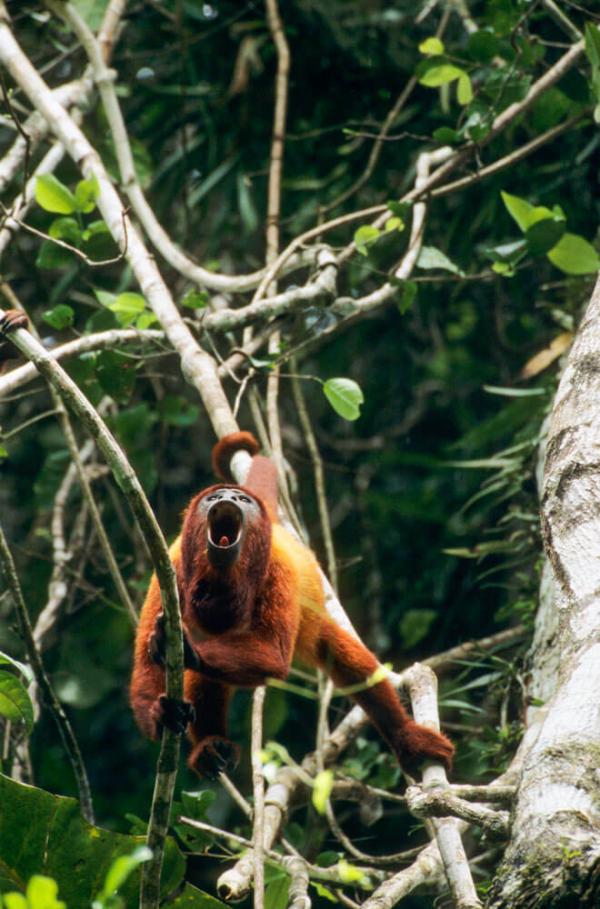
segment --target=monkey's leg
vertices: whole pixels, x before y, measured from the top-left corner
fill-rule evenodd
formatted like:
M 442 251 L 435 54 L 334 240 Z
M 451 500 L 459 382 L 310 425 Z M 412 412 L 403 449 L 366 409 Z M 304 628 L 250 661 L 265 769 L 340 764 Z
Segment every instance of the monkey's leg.
M 352 695 L 393 750 L 402 767 L 412 773 L 425 759 L 440 761 L 450 768 L 455 747 L 443 734 L 418 724 L 407 714 L 390 682 L 384 680 Z M 339 688 L 367 682 L 379 665 L 374 655 L 358 641 L 330 620 L 324 617 L 316 645 L 315 660 L 319 666 L 329 674 Z
M 221 772 L 228 772 L 235 769 L 239 761 L 239 747 L 227 738 L 227 710 L 231 694 L 231 688 L 221 683 L 208 680 L 193 672 L 187 671 L 184 678 L 186 700 L 193 704 L 195 717 L 188 729 L 188 734 L 193 746 L 187 765 L 199 775 L 208 779 L 216 779 Z

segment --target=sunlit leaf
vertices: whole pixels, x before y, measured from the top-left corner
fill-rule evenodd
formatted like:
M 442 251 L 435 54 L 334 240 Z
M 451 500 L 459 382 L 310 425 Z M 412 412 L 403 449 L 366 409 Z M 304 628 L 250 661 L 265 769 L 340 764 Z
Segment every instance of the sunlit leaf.
M 355 421 L 360 415 L 360 408 L 364 401 L 364 395 L 359 385 L 354 380 L 342 377 L 327 379 L 323 386 L 323 391 L 329 402 L 338 415 L 349 421 Z
M 567 274 L 578 275 L 591 274 L 597 272 L 600 267 L 600 257 L 592 245 L 581 236 L 569 233 L 565 233 L 559 242 L 547 255 L 551 262 L 559 269 Z
M 46 174 L 36 178 L 35 189 L 35 197 L 37 202 L 44 210 L 55 213 L 64 214 L 70 214 L 76 211 L 77 207 L 75 198 L 72 192 L 60 181 L 52 174 Z
M 443 42 L 438 37 L 433 36 L 426 39 L 419 44 L 418 49 L 422 54 L 430 56 L 443 55 L 445 50 Z
M 325 814 L 327 803 L 329 799 L 333 785 L 334 777 L 332 770 L 322 770 L 315 778 L 313 783 L 312 798 L 312 803 L 316 810 L 320 814 Z

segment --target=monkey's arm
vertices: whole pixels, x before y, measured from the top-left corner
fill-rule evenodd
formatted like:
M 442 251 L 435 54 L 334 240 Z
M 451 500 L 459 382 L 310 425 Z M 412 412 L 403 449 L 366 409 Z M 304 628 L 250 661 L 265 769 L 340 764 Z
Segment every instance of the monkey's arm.
M 190 702 L 168 698 L 165 691 L 165 681 L 164 660 L 156 659 L 160 647 L 157 641 L 157 626 L 162 629 L 162 646 L 164 655 L 164 624 L 160 620 L 162 613 L 160 590 L 156 577 L 153 575 L 141 614 L 136 636 L 133 671 L 130 686 L 130 701 L 137 724 L 144 735 L 153 740 L 157 740 L 161 735 L 163 726 L 178 734 L 183 733 L 195 716 Z M 169 551 L 175 564 L 179 554 L 178 541 Z
M 385 679 L 370 687 L 366 684 L 380 666 L 374 655 L 363 645 L 328 618 L 323 616 L 318 633 L 310 642 L 299 640 L 301 656 L 326 671 L 338 686 L 343 687 L 365 683 L 364 689 L 352 695 L 393 750 L 401 766 L 412 774 L 424 760 L 440 761 L 450 770 L 455 748 L 448 738 L 440 732 L 418 724 L 408 715 L 391 683 Z

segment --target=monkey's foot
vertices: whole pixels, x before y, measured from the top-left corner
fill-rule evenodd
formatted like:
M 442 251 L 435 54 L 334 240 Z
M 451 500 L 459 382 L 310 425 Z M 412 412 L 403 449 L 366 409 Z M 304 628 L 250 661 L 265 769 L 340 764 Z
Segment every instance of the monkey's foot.
M 239 763 L 240 749 L 238 745 L 225 738 L 216 735 L 204 737 L 194 748 L 188 760 L 188 766 L 199 775 L 209 780 L 216 780 L 221 772 L 229 772 L 235 769 Z
M 166 642 L 165 619 L 164 613 L 161 610 L 156 617 L 154 630 L 148 641 L 148 654 L 152 662 L 162 667 L 165 667 L 166 651 Z M 183 638 L 184 648 L 184 667 L 187 669 L 198 669 L 198 659 L 184 632 Z
M 3 337 L 18 328 L 27 328 L 29 323 L 27 315 L 16 309 L 4 310 L 0 310 L 0 337 Z
M 186 701 L 170 698 L 165 694 L 160 694 L 150 709 L 151 716 L 156 725 L 157 732 L 160 733 L 163 727 L 175 734 L 180 735 L 184 733 L 189 723 L 194 721 L 195 717 L 195 712 L 192 704 Z
M 442 733 L 411 721 L 402 730 L 402 734 L 398 738 L 395 750 L 399 761 L 403 769 L 414 776 L 416 772 L 425 761 L 439 762 L 443 764 L 447 770 L 451 770 L 455 748 L 451 741 Z

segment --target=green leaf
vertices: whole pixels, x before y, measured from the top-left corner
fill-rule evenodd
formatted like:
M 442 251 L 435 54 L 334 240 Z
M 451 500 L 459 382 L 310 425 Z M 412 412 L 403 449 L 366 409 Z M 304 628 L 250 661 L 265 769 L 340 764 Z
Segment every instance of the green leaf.
M 24 724 L 27 732 L 31 731 L 34 719 L 32 703 L 26 688 L 21 680 L 11 673 L 6 671 L 0 671 L 0 715 L 11 721 Z
M 34 678 L 33 672 L 30 666 L 22 662 L 15 659 L 4 652 L 0 650 L 0 664 L 9 665 L 14 668 L 25 677 L 28 683 L 32 682 Z
M 50 310 L 45 311 L 42 317 L 45 322 L 55 329 L 60 330 L 72 326 L 74 322 L 74 310 L 69 306 L 65 304 L 59 304 Z
M 66 909 L 66 904 L 57 898 L 58 894 L 58 886 L 55 880 L 49 877 L 41 875 L 33 875 L 29 881 L 26 892 L 29 909 Z
M 464 70 L 451 64 L 444 63 L 432 66 L 426 70 L 419 79 L 419 83 L 427 87 L 435 88 L 451 82 L 464 76 L 468 76 Z
M 397 216 L 393 216 L 387 220 L 384 226 L 384 230 L 387 232 L 397 231 L 401 232 L 405 229 L 405 225 L 403 220 Z
M 501 191 L 501 197 L 508 211 L 524 233 L 530 225 L 530 213 L 534 210 L 534 206 L 525 200 Z
M 533 256 L 547 253 L 559 242 L 565 231 L 565 220 L 560 220 L 547 218 L 537 221 L 528 228 L 525 235 L 528 250 Z
M 402 295 L 397 305 L 401 314 L 405 314 L 413 305 L 417 295 L 418 286 L 416 282 L 412 281 L 404 281 L 402 287 Z
M 387 207 L 392 214 L 400 219 L 404 222 L 411 210 L 412 204 L 408 202 L 400 202 L 393 200 L 387 200 Z
M 127 328 L 146 309 L 146 302 L 144 297 L 137 293 L 133 292 L 124 292 L 116 297 L 107 307 L 114 312 L 120 325 Z
M 329 402 L 338 415 L 349 421 L 357 420 L 360 415 L 360 407 L 364 401 L 364 396 L 360 387 L 354 380 L 347 378 L 340 377 L 327 380 L 323 386 L 323 391 Z
M 311 884 L 314 888 L 317 894 L 321 897 L 326 899 L 331 902 L 338 903 L 339 901 L 335 895 L 335 893 L 327 887 L 317 881 L 311 881 Z
M 57 796 L 35 787 L 16 782 L 0 774 L 0 854 L 2 858 L 2 874 L 13 880 L 28 881 L 32 875 L 43 874 L 57 881 L 61 897 L 70 909 L 88 909 L 115 860 L 124 855 L 130 855 L 137 847 L 145 845 L 142 837 L 128 836 L 88 824 L 81 816 L 79 804 L 75 799 Z M 183 882 L 186 862 L 171 837 L 167 837 L 161 888 L 162 896 L 170 894 Z M 137 906 L 139 886 L 139 871 L 129 878 L 122 888 L 123 905 Z M 188 906 L 200 905 L 189 902 Z
M 269 882 L 265 889 L 264 902 L 264 909 L 285 909 L 288 905 L 288 895 L 290 879 L 288 875 L 284 874 Z
M 90 178 L 82 180 L 77 184 L 75 192 L 75 202 L 77 211 L 84 213 L 91 213 L 95 208 L 99 189 L 96 177 L 94 176 Z
M 114 860 L 107 873 L 102 890 L 98 897 L 99 900 L 104 901 L 111 897 L 126 881 L 134 870 L 141 864 L 150 860 L 152 856 L 152 852 L 145 844 L 137 847 L 131 854 L 120 856 Z
M 438 615 L 437 610 L 422 608 L 424 609 L 409 609 L 403 615 L 399 625 L 399 629 L 402 636 L 402 644 L 403 648 L 410 650 L 426 637 L 430 630 Z
M 75 197 L 71 191 L 52 174 L 47 174 L 36 178 L 35 191 L 35 197 L 40 207 L 47 211 L 62 214 L 72 214 L 77 208 Z
M 438 128 L 433 132 L 432 136 L 435 141 L 441 144 L 454 144 L 461 141 L 461 134 L 457 131 L 449 127 L 444 126 Z
M 324 816 L 326 809 L 327 803 L 332 790 L 334 779 L 334 773 L 330 770 L 323 770 L 317 774 L 313 782 L 312 799 L 312 803 L 318 813 Z
M 117 295 L 109 292 L 97 289 L 94 289 L 94 294 L 99 303 L 106 308 L 110 308 L 117 298 Z
M 597 272 L 600 267 L 600 257 L 592 245 L 581 236 L 569 233 L 565 233 L 555 247 L 547 254 L 549 259 L 554 265 L 567 274 L 578 275 L 591 274 Z
M 535 224 L 541 221 L 548 220 L 552 220 L 557 222 L 565 222 L 565 216 L 560 206 L 554 206 L 553 210 L 543 206 L 534 206 L 524 199 L 514 196 L 502 191 L 501 196 L 506 208 L 510 214 L 524 233 Z
M 435 247 L 423 246 L 421 250 L 416 264 L 420 268 L 424 270 L 442 269 L 460 275 L 464 275 L 464 272 L 441 251 Z
M 75 219 L 70 217 L 62 217 L 53 220 L 48 231 L 49 235 L 54 239 L 60 239 L 74 246 L 78 245 L 82 238 L 82 234 L 79 225 Z
M 418 47 L 419 52 L 428 56 L 435 56 L 444 54 L 445 48 L 443 43 L 439 38 L 432 36 L 421 42 Z
M 359 253 L 364 256 L 368 255 L 368 246 L 373 244 L 379 237 L 380 233 L 379 229 L 370 225 L 362 225 L 355 233 L 353 239 Z
M 467 45 L 467 52 L 470 58 L 480 63 L 486 64 L 491 62 L 494 56 L 498 53 L 499 47 L 499 42 L 497 37 L 490 31 L 480 30 L 470 34 Z
M 339 875 L 342 882 L 350 884 L 351 883 L 361 882 L 365 883 L 368 879 L 363 870 L 350 863 L 345 859 L 341 858 L 339 861 L 337 866 Z
M 138 317 L 135 323 L 135 327 L 140 330 L 144 330 L 148 328 L 152 325 L 158 322 L 157 316 L 150 310 L 146 310 Z
M 473 98 L 473 93 L 471 79 L 467 73 L 463 73 L 458 79 L 457 88 L 457 97 L 458 103 L 462 106 L 469 104 Z
M 588 20 L 585 25 L 585 47 L 588 58 L 593 69 L 600 70 L 600 30 Z
M 3 902 L 2 904 L 5 909 L 30 909 L 29 904 L 25 896 L 17 892 L 11 892 L 3 895 L 2 898 Z
M 208 809 L 214 802 L 216 798 L 216 791 L 207 789 L 194 792 L 188 791 L 182 791 L 181 796 L 182 806 L 185 812 L 186 816 L 196 820 L 202 820 L 205 816 Z
M 135 361 L 116 350 L 104 350 L 99 353 L 96 360 L 96 377 L 104 392 L 112 397 L 119 403 L 127 403 L 132 393 L 136 377 Z
M 183 427 L 192 425 L 198 420 L 199 414 L 199 409 L 196 405 L 191 403 L 181 396 L 171 395 L 166 395 L 160 402 L 160 409 L 161 417 L 167 425 Z
M 46 239 L 41 245 L 36 261 L 36 267 L 43 269 L 54 269 L 65 268 L 73 265 L 76 261 L 75 254 L 54 242 Z
M 207 291 L 199 291 L 191 290 L 186 293 L 181 302 L 182 306 L 192 309 L 202 309 L 207 307 L 209 301 L 209 297 Z

